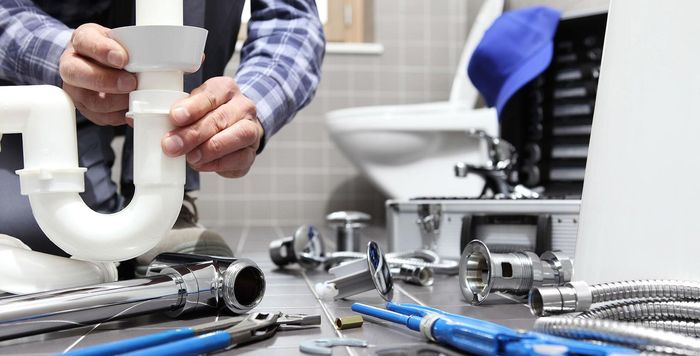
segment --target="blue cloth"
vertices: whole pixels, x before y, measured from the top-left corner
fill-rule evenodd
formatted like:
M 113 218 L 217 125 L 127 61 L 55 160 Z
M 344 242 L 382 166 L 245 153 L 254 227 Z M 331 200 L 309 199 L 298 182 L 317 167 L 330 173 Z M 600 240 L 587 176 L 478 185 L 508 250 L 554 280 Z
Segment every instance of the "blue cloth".
M 502 110 L 512 95 L 516 93 L 519 89 L 545 70 L 550 64 L 553 53 L 553 40 L 560 17 L 560 12 L 551 8 L 538 6 L 511 11 L 505 13 L 493 22 L 474 51 L 467 68 L 467 72 L 474 85 L 481 93 L 489 106 L 495 106 L 500 114 Z

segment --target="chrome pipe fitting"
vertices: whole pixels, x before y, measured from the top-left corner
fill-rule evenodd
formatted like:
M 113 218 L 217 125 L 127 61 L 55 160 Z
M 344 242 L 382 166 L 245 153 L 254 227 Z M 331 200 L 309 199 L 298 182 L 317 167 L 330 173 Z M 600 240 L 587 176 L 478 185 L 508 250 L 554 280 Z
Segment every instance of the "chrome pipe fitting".
M 695 301 L 700 301 L 700 283 L 692 281 L 656 280 L 632 280 L 628 281 L 613 282 L 590 285 L 582 281 L 571 282 L 559 287 L 547 287 L 533 288 L 529 296 L 529 303 L 532 313 L 538 316 L 587 311 L 592 304 L 610 302 L 621 300 L 656 299 Z
M 433 273 L 432 269 L 427 267 L 422 267 L 410 265 L 402 265 L 400 266 L 391 268 L 392 278 L 399 280 L 403 280 L 404 282 L 420 286 L 429 286 L 433 285 L 434 280 Z
M 460 259 L 459 272 L 460 287 L 464 297 L 474 305 L 482 303 L 491 292 L 506 292 L 518 295 L 526 295 L 532 287 L 549 286 L 558 286 L 570 281 L 573 273 L 573 260 L 557 252 L 545 252 L 539 257 L 530 251 L 523 251 L 511 253 L 491 253 L 486 245 L 478 240 L 472 240 L 465 248 Z
M 393 281 L 391 272 L 388 264 L 380 248 L 376 242 L 372 241 L 368 243 L 366 257 L 362 259 L 340 265 L 330 269 L 329 272 L 335 275 L 335 279 L 316 284 L 315 289 L 320 299 L 327 300 L 336 300 L 374 289 L 378 291 L 381 297 L 387 301 L 391 301 L 393 297 Z
M 319 266 L 325 256 L 325 248 L 321 234 L 313 225 L 301 225 L 292 236 L 272 241 L 269 246 L 269 252 L 271 260 L 280 268 L 292 263 L 298 263 L 303 269 L 312 269 Z
M 4 298 L 0 299 L 0 340 L 87 325 L 99 322 L 159 311 L 164 311 L 173 316 L 195 311 L 216 310 L 224 305 L 235 313 L 245 313 L 259 304 L 265 292 L 265 280 L 263 272 L 253 261 L 246 259 L 167 253 L 157 256 L 149 267 L 147 277 L 143 278 Z
M 592 304 L 592 295 L 591 290 L 587 283 L 580 281 L 574 281 L 561 286 L 535 287 L 529 292 L 528 299 L 528 304 L 531 311 L 535 316 L 546 316 L 556 314 L 560 314 L 585 311 L 589 309 Z
M 336 251 L 353 251 L 357 252 L 361 251 L 360 240 L 360 230 L 365 227 L 371 218 L 371 216 L 365 213 L 356 211 L 337 211 L 326 216 L 329 226 L 335 229 L 336 233 Z

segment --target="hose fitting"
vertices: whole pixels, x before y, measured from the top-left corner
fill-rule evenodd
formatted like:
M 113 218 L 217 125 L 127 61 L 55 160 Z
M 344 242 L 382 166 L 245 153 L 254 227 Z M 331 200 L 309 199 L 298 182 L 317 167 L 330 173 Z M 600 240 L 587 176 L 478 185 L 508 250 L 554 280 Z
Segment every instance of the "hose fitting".
M 558 286 L 570 281 L 573 271 L 573 263 L 572 259 L 558 252 L 547 251 L 540 256 L 528 251 L 523 251 L 511 253 L 491 253 L 486 245 L 478 240 L 474 240 L 467 244 L 461 256 L 459 270 L 460 276 L 459 280 L 462 293 L 467 300 L 476 305 L 482 303 L 491 292 L 507 292 L 518 295 L 525 295 L 532 287 L 551 286 Z

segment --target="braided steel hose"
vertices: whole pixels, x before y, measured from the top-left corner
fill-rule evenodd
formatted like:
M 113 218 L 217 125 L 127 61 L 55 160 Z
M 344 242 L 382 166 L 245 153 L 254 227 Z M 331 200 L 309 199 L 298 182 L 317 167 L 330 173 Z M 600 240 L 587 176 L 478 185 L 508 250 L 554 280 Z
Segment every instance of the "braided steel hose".
M 588 310 L 593 303 L 609 302 L 634 299 L 650 299 L 700 301 L 700 283 L 691 281 L 657 280 L 636 280 L 598 284 L 590 286 L 586 283 L 581 281 L 571 282 L 559 287 L 534 287 L 529 294 L 529 303 L 531 311 L 538 316 L 576 312 L 582 312 Z
M 663 280 L 634 280 L 630 281 L 625 281 L 596 284 L 590 286 L 592 301 L 594 303 L 627 299 L 654 298 L 665 298 L 679 300 L 700 300 L 700 283 L 691 281 Z
M 593 319 L 607 319 L 624 321 L 629 320 L 635 321 L 640 320 L 700 320 L 700 303 L 696 302 L 679 301 L 635 300 L 635 301 L 616 303 L 593 308 L 579 315 L 580 318 Z
M 625 345 L 652 352 L 658 352 L 662 348 L 670 348 L 685 352 L 700 353 L 700 340 L 670 332 L 642 327 L 623 322 L 604 320 L 576 318 L 544 317 L 535 321 L 535 330 L 548 334 L 577 339 L 588 339 Z
M 674 320 L 644 320 L 642 321 L 636 321 L 632 322 L 634 325 L 666 331 L 686 335 L 691 337 L 700 338 L 700 323 L 690 321 Z

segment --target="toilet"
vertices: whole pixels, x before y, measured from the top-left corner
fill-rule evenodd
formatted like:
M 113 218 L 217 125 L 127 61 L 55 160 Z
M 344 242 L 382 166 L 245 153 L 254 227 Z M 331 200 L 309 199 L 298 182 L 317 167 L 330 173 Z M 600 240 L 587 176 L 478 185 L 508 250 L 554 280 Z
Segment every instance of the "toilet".
M 326 114 L 326 125 L 334 142 L 343 154 L 378 188 L 390 198 L 405 199 L 420 197 L 478 197 L 484 188 L 483 178 L 473 175 L 462 178 L 455 176 L 454 165 L 458 162 L 482 165 L 488 162 L 487 144 L 470 132 L 479 130 L 496 137 L 500 134 L 496 109 L 490 108 L 475 108 L 479 94 L 466 75 L 466 65 L 483 34 L 490 25 L 502 12 L 504 0 L 486 0 L 482 6 L 463 49 L 452 87 L 449 101 L 408 105 L 360 107 L 337 110 Z

